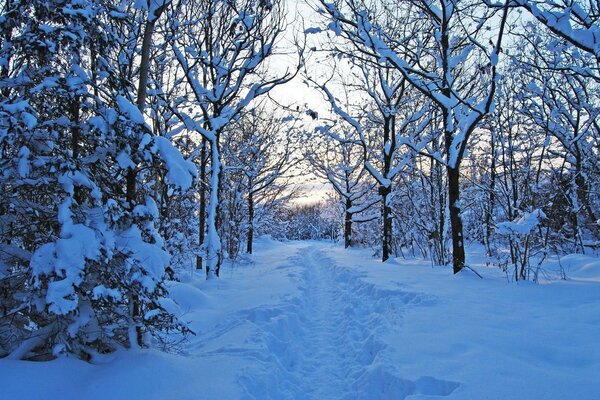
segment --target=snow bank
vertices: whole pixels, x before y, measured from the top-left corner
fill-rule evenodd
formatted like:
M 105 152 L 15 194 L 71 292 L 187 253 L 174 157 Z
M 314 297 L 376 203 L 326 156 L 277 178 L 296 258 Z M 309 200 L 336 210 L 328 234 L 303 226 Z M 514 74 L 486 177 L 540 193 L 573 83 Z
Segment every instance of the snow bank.
M 571 280 L 594 281 L 600 283 L 600 258 L 579 254 L 572 254 L 561 258 L 553 260 L 551 263 L 555 270 L 563 270 L 566 278 Z

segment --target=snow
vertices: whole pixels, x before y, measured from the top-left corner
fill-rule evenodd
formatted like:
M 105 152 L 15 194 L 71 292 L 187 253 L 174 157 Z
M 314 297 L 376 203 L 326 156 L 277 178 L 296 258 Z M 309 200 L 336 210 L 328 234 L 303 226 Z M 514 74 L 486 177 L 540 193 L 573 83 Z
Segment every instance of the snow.
M 1 103 L 2 108 L 8 113 L 13 114 L 15 114 L 19 112 L 23 112 L 28 109 L 30 108 L 29 102 L 25 100 L 24 100 L 13 103 L 4 103 L 6 102 Z
M 241 11 L 239 15 L 239 20 L 241 21 L 245 28 L 247 30 L 251 29 L 255 24 L 255 16 L 253 12 L 249 11 Z
M 29 158 L 31 153 L 29 149 L 24 145 L 19 151 L 18 155 L 19 159 L 18 164 L 18 172 L 20 177 L 25 178 L 29 176 L 31 169 L 31 164 Z
M 149 349 L 122 351 L 86 363 L 63 355 L 48 363 L 0 359 L 0 383 L 3 398 L 28 399 L 41 398 L 82 399 L 425 399 L 596 399 L 600 389 L 600 344 L 600 259 L 582 255 L 563 257 L 560 262 L 568 273 L 569 280 L 553 280 L 541 285 L 508 283 L 501 270 L 485 266 L 480 251 L 469 253 L 467 261 L 484 279 L 466 271 L 454 277 L 450 268 L 434 267 L 421 259 L 375 261 L 368 250 L 344 249 L 337 245 L 317 242 L 278 243 L 264 238 L 259 241 L 251 262 L 228 263 L 221 269 L 221 279 L 205 280 L 201 270 L 183 272 L 181 281 L 168 284 L 174 302 L 168 307 L 179 312 L 196 334 L 183 343 L 177 355 Z M 109 294 L 111 289 L 97 288 L 95 292 Z
M 86 226 L 81 224 L 72 224 L 72 221 L 64 221 L 61 233 L 61 238 L 57 240 L 54 247 L 55 259 L 54 272 L 60 276 L 64 277 L 64 279 L 53 281 L 49 283 L 46 297 L 46 301 L 51 311 L 60 315 L 64 315 L 75 309 L 78 303 L 77 297 L 75 294 L 75 287 L 81 283 L 85 266 L 85 259 L 96 260 L 100 257 L 100 246 L 95 231 Z
M 341 36 L 341 32 L 342 33 L 340 25 L 335 21 L 330 23 L 329 22 L 328 28 L 334 32 L 336 36 Z
M 142 232 L 137 226 L 133 225 L 117 237 L 115 242 L 120 252 L 130 255 L 132 259 L 138 262 L 145 272 L 144 276 L 139 278 L 144 286 L 150 291 L 154 290 L 156 283 L 160 282 L 164 273 L 166 267 L 168 267 L 170 257 L 167 252 L 161 249 L 154 244 L 147 243 L 142 237 Z
M 133 122 L 133 123 L 143 125 L 144 123 L 144 118 L 142 114 L 136 106 L 132 104 L 129 100 L 122 96 L 117 96 L 117 102 L 120 112 Z
M 513 221 L 503 222 L 497 224 L 497 231 L 499 234 L 508 235 L 512 234 L 523 235 L 527 235 L 540 224 L 541 220 L 547 218 L 541 209 L 537 209 L 529 213 L 525 213 L 520 217 Z
M 122 169 L 135 168 L 135 165 L 127 152 L 123 151 L 122 151 L 117 155 L 116 160 L 117 162 Z
M 74 289 L 79 286 L 83 279 L 86 260 L 98 260 L 101 254 L 100 249 L 100 242 L 98 236 L 94 230 L 82 224 L 74 224 L 70 208 L 72 201 L 68 199 L 59 206 L 58 222 L 62 225 L 60 238 L 54 243 L 48 243 L 42 246 L 32 255 L 31 266 L 34 278 L 34 286 L 38 288 L 41 282 L 51 276 L 54 280 L 48 283 L 46 299 L 50 311 L 59 315 L 65 315 L 76 309 L 78 305 L 78 298 Z
M 156 205 L 154 203 L 154 207 L 149 207 L 145 205 L 141 204 L 135 206 L 133 210 L 132 214 L 137 217 L 144 217 L 148 216 L 155 219 L 158 214 L 158 213 L 154 211 L 156 209 Z M 147 202 L 149 200 L 153 202 L 153 201 L 150 197 L 146 197 Z
M 304 33 L 308 35 L 309 34 L 314 34 L 321 33 L 322 31 L 322 29 L 318 27 L 312 27 L 305 29 Z
M 28 129 L 33 129 L 37 124 L 37 120 L 35 116 L 27 112 L 22 112 L 21 116 L 25 124 Z
M 115 289 L 106 288 L 104 285 L 98 285 L 93 289 L 92 296 L 93 299 L 96 300 L 104 298 L 111 298 L 116 300 L 120 300 L 122 298 L 122 294 L 119 290 Z
M 157 136 L 154 138 L 154 142 L 158 149 L 158 153 L 163 161 L 165 162 L 167 169 L 166 179 L 168 183 L 176 186 L 183 191 L 188 190 L 192 185 L 193 179 L 197 174 L 197 167 L 190 161 L 185 160 L 181 154 L 171 143 L 167 138 Z
M 568 279 L 574 279 L 581 281 L 595 282 L 600 283 L 600 258 L 579 254 L 571 254 L 561 258 L 555 257 L 547 263 L 547 268 L 552 271 L 557 272 L 559 276 L 561 269 Z

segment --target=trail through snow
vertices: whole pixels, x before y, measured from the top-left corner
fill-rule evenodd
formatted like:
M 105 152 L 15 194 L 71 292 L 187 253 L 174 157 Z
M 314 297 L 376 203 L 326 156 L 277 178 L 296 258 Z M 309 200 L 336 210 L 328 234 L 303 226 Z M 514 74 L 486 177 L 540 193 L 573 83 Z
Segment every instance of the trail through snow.
M 259 324 L 259 328 L 267 332 L 268 346 L 281 356 L 269 371 L 249 371 L 242 380 L 248 398 L 265 399 L 396 399 L 400 400 L 414 394 L 445 396 L 453 392 L 460 384 L 425 376 L 413 381 L 395 376 L 391 365 L 386 360 L 386 346 L 376 338 L 376 332 L 398 322 L 403 308 L 426 304 L 432 301 L 431 297 L 399 290 L 382 293 L 380 289 L 359 279 L 356 273 L 340 269 L 317 245 L 299 249 L 296 255 L 290 258 L 289 268 L 301 269 L 300 280 L 301 296 L 289 299 L 283 307 L 288 312 L 276 314 L 283 317 L 274 322 L 270 317 Z
M 303 295 L 302 301 L 306 307 L 301 308 L 304 312 L 303 318 L 306 322 L 297 332 L 294 349 L 299 353 L 294 357 L 299 363 L 290 365 L 291 369 L 296 369 L 298 375 L 302 380 L 298 386 L 300 393 L 309 398 L 333 398 L 346 391 L 347 379 L 352 363 L 349 356 L 349 340 L 347 331 L 342 331 L 338 328 L 342 326 L 342 309 L 340 291 L 337 287 L 331 272 L 325 269 L 322 261 L 317 261 L 321 254 L 316 248 L 310 248 L 301 255 L 295 258 L 294 262 L 305 267 Z

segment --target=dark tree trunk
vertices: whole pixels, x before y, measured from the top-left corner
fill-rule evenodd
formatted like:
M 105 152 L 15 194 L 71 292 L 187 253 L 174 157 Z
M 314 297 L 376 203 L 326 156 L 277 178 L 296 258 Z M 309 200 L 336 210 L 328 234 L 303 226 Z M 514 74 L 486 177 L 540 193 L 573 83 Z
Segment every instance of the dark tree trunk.
M 150 51 L 152 44 L 152 37 L 156 21 L 165 8 L 165 5 L 156 10 L 154 16 L 149 15 L 144 30 L 142 42 L 138 89 L 137 96 L 137 107 L 143 115 L 146 101 L 149 71 Z M 126 183 L 126 196 L 130 210 L 133 210 L 137 193 L 136 181 L 137 177 L 137 169 L 130 167 L 127 172 Z M 141 318 L 142 310 L 142 306 L 137 294 L 132 297 L 133 304 L 131 305 L 134 318 Z M 143 346 L 143 341 L 142 326 L 136 325 L 136 338 L 139 346 Z
M 452 234 L 453 256 L 453 270 L 455 274 L 461 271 L 461 270 L 465 265 L 465 254 L 463 232 L 463 226 L 461 214 L 460 202 L 459 169 L 448 166 L 447 168 L 448 182 L 448 193 L 449 209 L 450 223 Z
M 381 185 L 379 191 L 382 198 L 382 261 L 384 262 L 388 260 L 391 254 L 392 232 L 392 217 L 391 209 L 389 205 L 389 196 L 391 192 L 391 181 L 386 185 Z M 383 168 L 383 177 L 388 179 L 391 168 L 393 149 L 395 145 L 395 121 L 393 116 L 385 116 L 384 121 L 384 146 L 383 159 L 384 163 Z
M 496 139 L 494 130 L 492 129 L 490 142 L 491 146 L 491 153 L 490 180 L 488 206 L 485 217 L 485 240 L 486 252 L 488 256 L 491 256 L 491 246 L 490 244 L 493 227 L 493 217 L 495 205 L 495 196 L 496 174 L 496 150 L 495 143 Z
M 137 105 L 140 111 L 143 113 L 146 101 L 150 62 L 150 52 L 152 45 L 152 38 L 155 26 L 157 21 L 166 8 L 166 4 L 154 10 L 154 15 L 148 15 L 148 19 L 145 24 L 142 39 L 141 55 L 139 75 L 139 80 L 137 98 Z
M 143 334 L 142 327 L 138 321 L 142 318 L 141 303 L 137 294 L 134 294 L 132 298 L 133 298 L 133 317 L 136 324 L 135 330 L 136 334 L 137 345 L 141 347 L 144 345 L 143 340 Z
M 390 257 L 391 253 L 392 233 L 392 229 L 391 208 L 388 203 L 388 198 L 391 191 L 390 187 L 382 186 L 380 188 L 380 193 L 382 197 L 382 262 L 387 261 Z
M 252 255 L 253 249 L 253 245 L 254 227 L 253 223 L 254 215 L 254 203 L 253 192 L 251 189 L 248 194 L 248 223 L 247 246 L 247 253 Z
M 455 274 L 461 271 L 465 264 L 465 255 L 463 237 L 463 227 L 460 212 L 460 197 L 459 172 L 460 168 L 461 154 L 453 154 L 453 151 L 459 151 L 453 147 L 453 116 L 450 109 L 444 107 L 442 111 L 444 135 L 444 143 L 448 164 L 446 168 L 448 183 L 448 194 L 450 225 L 452 239 L 453 255 L 453 270 Z M 447 75 L 451 69 L 449 56 L 450 43 L 448 21 L 444 18 L 442 23 L 440 40 L 443 53 L 442 62 L 443 77 L 442 88 L 443 95 L 450 98 L 452 94 L 452 90 L 451 83 L 447 81 Z M 451 161 L 454 157 L 454 166 Z
M 346 249 L 352 246 L 352 215 L 349 211 L 352 206 L 352 201 L 348 198 L 346 198 L 345 209 L 344 233 L 344 245 Z
M 11 61 L 10 58 L 4 60 L 4 62 L 0 67 L 0 80 L 4 80 L 9 77 Z M 9 43 L 12 38 L 13 28 L 12 23 L 2 34 L 4 37 L 4 43 Z M 14 12 L 13 7 L 12 1 L 8 0 L 5 3 L 4 10 L 2 10 L 3 15 L 7 15 Z M 9 97 L 11 90 L 11 85 L 6 85 L 1 91 L 1 92 L 5 98 Z
M 79 159 L 80 151 L 81 130 L 80 121 L 80 101 L 78 97 L 75 97 L 71 102 L 70 106 L 71 128 L 71 148 L 73 156 L 72 156 L 75 163 Z M 74 190 L 74 199 L 79 205 L 84 201 L 82 188 L 78 185 L 75 185 Z
M 350 197 L 351 190 L 350 183 L 351 178 L 349 170 L 344 170 L 344 179 L 346 191 L 345 205 L 344 228 L 344 247 L 348 248 L 352 246 L 352 218 L 353 214 L 349 211 L 352 207 L 352 201 Z M 349 152 L 344 151 L 344 161 L 350 164 L 350 157 Z
M 127 171 L 126 180 L 126 199 L 128 203 L 129 210 L 133 211 L 135 204 L 137 188 L 136 189 L 137 170 L 130 166 Z M 134 293 L 131 298 L 132 302 L 130 306 L 132 310 L 132 316 L 135 326 L 137 345 L 141 347 L 143 346 L 143 339 L 142 328 L 139 323 L 142 312 L 141 308 L 142 308 L 138 295 Z
M 216 212 L 215 229 L 219 233 L 222 222 L 222 205 L 220 199 L 222 199 L 222 187 L 224 180 L 224 171 L 223 166 L 219 163 L 218 175 L 217 198 L 218 200 L 216 206 Z M 223 255 L 222 248 L 220 248 L 217 254 L 217 263 L 215 269 L 215 273 L 216 277 L 220 277 L 220 270 L 223 260 Z M 216 134 L 216 142 L 217 150 L 219 155 L 221 154 L 220 143 L 220 130 Z M 215 173 L 212 170 L 211 173 Z M 220 114 L 220 110 L 218 115 Z
M 577 195 L 577 199 L 580 203 L 579 205 L 583 210 L 587 217 L 590 223 L 589 225 L 593 234 L 597 236 L 600 233 L 596 223 L 595 223 L 598 219 L 594 211 L 591 206 L 589 199 L 589 186 L 584 174 L 583 167 L 583 162 L 581 152 L 577 145 L 575 148 L 575 180 Z
M 155 20 L 153 21 L 148 21 L 145 26 L 143 36 L 141 52 L 140 71 L 137 98 L 137 105 L 142 113 L 145 106 L 147 94 L 147 87 L 149 72 L 150 52 L 152 36 L 155 24 Z
M 126 199 L 128 203 L 129 208 L 131 211 L 135 207 L 136 189 L 136 185 L 137 171 L 133 168 L 129 167 L 127 171 L 126 182 Z
M 459 151 L 453 147 L 453 128 L 450 127 L 452 123 L 451 118 L 453 118 L 449 110 L 444 109 L 442 113 L 443 117 L 444 135 L 444 146 L 448 163 L 446 167 L 446 171 L 448 182 L 448 204 L 452 245 L 453 270 L 454 274 L 460 272 L 465 265 L 465 256 L 463 230 L 463 226 L 461 214 L 460 193 L 460 174 L 461 154 L 452 154 Z M 443 40 L 447 49 L 448 36 L 443 36 Z M 446 89 L 443 94 L 450 96 L 452 90 Z M 454 165 L 452 165 L 452 159 L 454 159 Z
M 344 206 L 345 210 L 344 217 L 344 248 L 348 249 L 347 248 L 352 246 L 352 213 L 348 211 L 352 208 L 352 200 L 346 197 L 346 203 Z
M 438 218 L 435 230 L 431 234 L 432 245 L 434 253 L 434 261 L 436 265 L 445 265 L 447 261 L 446 253 L 446 196 L 447 190 L 444 181 L 444 166 L 439 160 L 432 160 L 430 167 L 430 203 L 432 208 L 432 212 Z M 433 141 L 433 151 L 440 151 L 438 142 Z

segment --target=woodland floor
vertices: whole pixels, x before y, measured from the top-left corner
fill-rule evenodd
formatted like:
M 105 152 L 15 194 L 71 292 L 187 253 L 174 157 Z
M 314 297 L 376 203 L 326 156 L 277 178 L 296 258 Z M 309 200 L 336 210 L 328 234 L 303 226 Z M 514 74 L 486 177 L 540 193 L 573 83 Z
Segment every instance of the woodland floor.
M 171 354 L 155 350 L 121 351 L 91 365 L 68 357 L 42 363 L 0 360 L 0 398 L 15 399 L 410 399 L 598 399 L 600 395 L 600 259 L 595 257 L 570 256 L 560 261 L 570 277 L 567 281 L 550 279 L 539 285 L 508 282 L 505 275 L 495 267 L 487 267 L 476 248 L 470 255 L 470 264 L 484 276 L 484 280 L 469 272 L 453 276 L 450 268 L 434 267 L 422 260 L 394 259 L 383 264 L 375 260 L 369 250 L 345 250 L 336 245 L 316 242 L 279 243 L 261 238 L 255 256 L 226 266 L 220 279 L 206 282 L 195 270 L 181 273 L 181 282 L 172 282 L 169 287 L 182 317 L 197 334 L 170 348 Z M 546 267 L 549 278 L 558 264 L 552 261 Z

